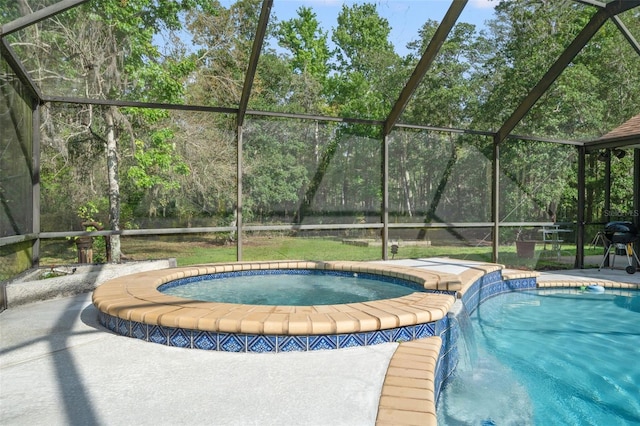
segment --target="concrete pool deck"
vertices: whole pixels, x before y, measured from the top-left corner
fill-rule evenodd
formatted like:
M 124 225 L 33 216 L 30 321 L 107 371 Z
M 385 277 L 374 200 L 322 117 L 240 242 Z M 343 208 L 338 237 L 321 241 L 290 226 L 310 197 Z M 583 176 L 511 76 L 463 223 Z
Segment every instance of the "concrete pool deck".
M 13 425 L 126 424 L 146 425 L 205 424 L 228 425 L 368 425 L 388 423 L 378 414 L 393 415 L 394 424 L 411 424 L 411 418 L 400 418 L 398 413 L 389 413 L 386 408 L 398 408 L 410 400 L 421 401 L 416 393 L 404 394 L 401 389 L 393 389 L 397 394 L 384 393 L 385 380 L 393 376 L 415 380 L 425 364 L 415 360 L 410 347 L 398 343 L 324 351 L 271 354 L 213 352 L 164 346 L 115 335 L 97 324 L 97 309 L 91 304 L 91 295 L 87 293 L 15 306 L 0 314 L 0 423 Z M 542 285 L 578 286 L 596 283 L 633 288 L 640 287 L 640 273 L 631 275 L 622 270 L 585 269 L 541 273 L 537 280 Z M 475 268 L 476 264 L 448 259 L 392 260 L 390 264 L 455 273 Z M 405 412 L 420 414 L 415 404 Z M 515 275 L 522 271 L 504 271 Z

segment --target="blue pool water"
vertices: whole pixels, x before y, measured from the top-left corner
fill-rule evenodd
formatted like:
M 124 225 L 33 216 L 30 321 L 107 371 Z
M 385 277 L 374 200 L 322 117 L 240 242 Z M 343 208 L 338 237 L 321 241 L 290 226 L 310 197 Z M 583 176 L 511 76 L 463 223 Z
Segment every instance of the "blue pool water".
M 463 355 L 458 368 L 441 392 L 437 408 L 439 425 L 640 425 L 640 292 L 607 290 L 600 294 L 570 290 L 545 290 L 504 294 L 485 301 L 470 317 L 476 348 L 474 358 Z
M 406 281 L 402 281 L 394 278 L 380 277 L 370 274 L 344 273 L 337 272 L 325 273 L 321 271 L 303 270 L 288 271 L 268 270 L 261 272 L 253 272 L 249 274 L 217 274 L 208 279 L 202 277 L 192 282 L 184 282 L 190 280 L 181 280 L 163 285 L 159 289 L 162 293 L 196 300 L 216 302 L 262 305 L 279 305 L 302 306 L 352 303 L 401 297 L 421 290 L 418 286 Z

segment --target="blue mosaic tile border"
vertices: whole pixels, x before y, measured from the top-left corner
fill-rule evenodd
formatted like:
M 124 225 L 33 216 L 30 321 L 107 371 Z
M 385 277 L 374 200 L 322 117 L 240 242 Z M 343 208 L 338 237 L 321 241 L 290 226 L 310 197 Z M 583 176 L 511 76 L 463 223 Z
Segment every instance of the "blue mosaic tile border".
M 382 330 L 367 332 L 330 335 L 304 335 L 296 336 L 244 334 L 211 332 L 146 324 L 122 319 L 100 312 L 98 318 L 101 325 L 117 334 L 159 344 L 176 347 L 231 352 L 255 352 L 259 353 L 272 352 L 311 351 L 373 345 L 392 342 L 402 342 L 434 336 L 438 330 L 442 330 L 442 325 L 437 322 L 433 322 Z
M 174 287 L 196 282 L 227 278 L 234 278 L 246 276 L 267 275 L 307 275 L 328 276 L 351 277 L 357 276 L 359 278 L 374 280 L 406 287 L 416 291 L 429 292 L 439 292 L 441 291 L 426 290 L 419 284 L 415 282 L 401 278 L 377 274 L 354 272 L 335 270 L 311 269 L 292 269 L 264 269 L 224 272 L 200 275 L 178 279 L 163 284 L 158 287 L 158 291 L 162 292 Z
M 527 290 L 536 288 L 536 277 L 507 280 L 503 280 L 500 271 L 496 271 L 482 277 L 473 284 L 469 288 L 462 297 L 462 301 L 468 313 L 471 314 L 477 309 L 479 305 L 489 298 L 504 293 L 522 290 Z
M 501 271 L 495 271 L 485 275 L 472 284 L 462 297 L 461 301 L 468 315 L 472 314 L 484 301 L 491 297 L 504 293 L 516 291 L 535 289 L 537 286 L 536 277 L 507 280 L 503 279 Z M 461 336 L 461 332 L 458 320 L 454 312 L 449 312 L 443 320 L 439 321 L 441 325 L 436 327 L 437 331 L 436 335 L 440 336 L 442 340 L 442 345 L 436 367 L 434 387 L 436 401 L 437 401 L 442 387 L 454 372 L 458 364 L 460 357 L 457 343 Z

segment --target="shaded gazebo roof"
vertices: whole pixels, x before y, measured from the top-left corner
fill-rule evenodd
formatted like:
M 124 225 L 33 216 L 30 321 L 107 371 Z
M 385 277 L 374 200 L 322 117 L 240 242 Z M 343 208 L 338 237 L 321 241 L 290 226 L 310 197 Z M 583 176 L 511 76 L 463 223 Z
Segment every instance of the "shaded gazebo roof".
M 609 132 L 601 137 L 601 139 L 606 139 L 622 137 L 626 137 L 636 135 L 640 140 L 640 113 L 627 121 L 618 127 Z

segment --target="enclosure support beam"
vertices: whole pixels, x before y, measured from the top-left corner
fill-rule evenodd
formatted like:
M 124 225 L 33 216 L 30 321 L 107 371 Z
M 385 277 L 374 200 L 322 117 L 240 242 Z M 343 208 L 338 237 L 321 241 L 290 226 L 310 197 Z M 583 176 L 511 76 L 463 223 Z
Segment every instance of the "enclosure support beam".
M 630 135 L 618 137 L 604 139 L 600 139 L 592 141 L 585 142 L 584 145 L 589 153 L 595 151 L 602 149 L 617 148 L 624 148 L 624 147 L 637 144 L 640 137 L 639 133 L 638 134 Z
M 445 16 L 440 24 L 407 83 L 402 90 L 397 100 L 385 122 L 383 130 L 383 135 L 389 134 L 391 130 L 398 120 L 419 84 L 430 67 L 452 28 L 457 21 L 468 0 L 453 0 L 453 1 Z
M 499 223 L 499 144 L 498 135 L 496 134 L 493 141 L 493 154 L 492 163 L 493 167 L 492 174 L 491 208 L 493 225 L 492 240 L 492 260 L 494 263 L 498 263 L 499 231 L 500 230 Z
M 612 152 L 609 148 L 605 151 L 605 155 L 604 188 L 604 218 L 606 221 L 606 217 L 611 208 L 611 160 Z
M 161 109 L 185 111 L 209 112 L 225 114 L 238 114 L 238 108 L 208 106 L 200 105 L 190 105 L 154 102 L 144 102 L 121 100 L 71 97 L 63 96 L 50 96 L 42 94 L 42 102 L 55 103 L 62 103 L 86 105 L 99 105 L 123 107 Z
M 237 190 L 236 213 L 236 261 L 243 261 L 242 251 L 243 241 L 243 223 L 242 208 L 243 210 L 242 195 L 243 191 L 242 186 L 242 174 L 243 164 L 242 160 L 243 142 L 243 126 L 237 126 L 237 155 L 236 162 L 237 160 L 236 183 Z
M 577 221 L 576 244 L 576 255 L 574 265 L 575 268 L 584 268 L 584 245 L 585 223 L 585 200 L 586 178 L 586 170 L 585 163 L 586 151 L 585 147 L 578 147 L 577 194 Z
M 0 42 L 0 49 L 2 56 L 7 62 L 17 77 L 27 89 L 33 97 L 39 100 L 42 100 L 42 95 L 38 87 L 31 78 L 21 61 L 19 61 L 14 51 L 8 43 L 6 39 L 2 38 Z
M 601 8 L 605 8 L 606 7 L 606 3 L 594 0 L 573 0 L 577 3 L 581 3 L 584 4 Z
M 639 56 L 640 54 L 640 44 L 634 37 L 630 32 L 626 26 L 617 15 L 612 18 L 613 21 L 624 36 Z
M 40 213 L 40 172 L 41 168 L 40 159 L 41 158 L 40 141 L 41 137 L 40 132 L 40 105 L 38 100 L 34 98 L 32 101 L 32 130 L 31 134 L 32 158 L 31 174 L 32 184 L 32 228 L 31 232 L 39 236 L 33 242 L 32 247 L 32 257 L 31 259 L 32 267 L 38 267 L 40 262 L 40 228 L 41 224 Z
M 382 162 L 381 166 L 382 184 L 382 218 L 383 225 L 381 238 L 382 242 L 382 260 L 388 260 L 389 221 L 389 135 L 384 134 L 382 141 Z
M 611 208 L 611 158 L 612 152 L 608 147 L 605 151 L 605 156 L 604 160 L 605 164 L 604 177 L 604 210 L 600 216 L 599 214 L 599 219 L 607 221 L 607 217 Z M 604 261 L 604 266 L 609 266 L 609 258 L 607 257 Z M 601 161 L 600 160 L 601 153 L 598 152 L 597 161 Z
M 1 28 L 1 35 L 3 36 L 15 32 L 68 10 L 83 3 L 85 3 L 90 0 L 63 0 L 43 8 L 33 13 L 21 17 L 5 24 Z
M 273 0 L 264 0 L 256 31 L 253 42 L 252 50 L 250 56 L 240 101 L 237 119 L 237 125 L 242 126 L 243 124 L 256 71 L 265 36 L 271 8 L 273 4 Z
M 640 229 L 640 148 L 635 148 L 633 151 L 633 210 L 633 222 L 636 227 L 636 229 Z M 634 249 L 636 253 L 640 251 L 640 242 L 636 242 Z M 636 267 L 640 267 L 640 265 L 636 265 Z

